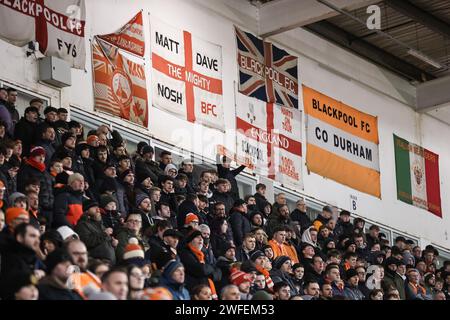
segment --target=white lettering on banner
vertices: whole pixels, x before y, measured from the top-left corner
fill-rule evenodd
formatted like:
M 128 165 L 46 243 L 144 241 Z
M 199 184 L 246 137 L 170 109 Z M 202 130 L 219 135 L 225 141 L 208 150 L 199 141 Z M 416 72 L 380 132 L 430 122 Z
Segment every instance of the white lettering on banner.
M 260 62 L 246 56 L 240 55 L 240 67 L 253 72 L 257 74 L 263 78 L 268 78 L 276 83 L 281 86 L 287 89 L 293 93 L 295 93 L 295 82 L 289 78 L 282 74 L 281 74 L 275 69 L 269 66 L 266 66 Z
M 363 166 L 374 170 L 379 171 L 378 145 L 366 140 L 348 133 L 314 117 L 308 116 L 307 137 L 308 142 L 332 153 Z
M 201 75 L 186 70 L 186 81 L 192 83 L 197 86 L 201 88 L 209 91 L 210 87 L 210 80 L 207 79 L 202 77 Z
M 250 130 L 250 135 L 256 140 L 262 141 L 263 143 L 267 143 L 274 144 L 285 149 L 289 149 L 289 140 L 277 134 L 270 134 L 266 131 L 257 129 L 252 127 Z
M 179 42 L 176 41 L 165 36 L 157 31 L 155 32 L 155 36 L 156 44 L 157 44 L 163 47 L 172 52 L 174 52 L 178 54 L 179 46 Z

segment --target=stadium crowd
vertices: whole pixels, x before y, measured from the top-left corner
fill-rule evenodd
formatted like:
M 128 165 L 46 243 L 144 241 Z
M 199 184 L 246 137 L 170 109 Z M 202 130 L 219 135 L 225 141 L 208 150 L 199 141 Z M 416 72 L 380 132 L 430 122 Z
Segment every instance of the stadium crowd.
M 22 300 L 212 300 L 444 300 L 449 299 L 450 277 L 450 261 L 437 265 L 439 253 L 432 245 L 422 248 L 402 237 L 397 237 L 392 246 L 376 224 L 365 230 L 362 218 L 351 219 L 351 212 L 326 205 L 316 220 L 310 221 L 304 199 L 298 199 L 295 208 L 289 208 L 284 193 L 277 194 L 273 202 L 265 197 L 266 185 L 258 184 L 254 193 L 240 199 L 236 177 L 246 167 L 230 168 L 230 159 L 221 156 L 216 170 L 205 170 L 196 178 L 193 161 L 186 159 L 179 164 L 172 163 L 172 153 L 164 151 L 156 156 L 152 146 L 144 142 L 138 144 L 136 152 L 131 155 L 120 133 L 104 125 L 85 133 L 82 124 L 68 120 L 68 110 L 49 106 L 44 109 L 43 101 L 33 98 L 20 119 L 16 104 L 17 91 L 0 87 L 0 298 Z

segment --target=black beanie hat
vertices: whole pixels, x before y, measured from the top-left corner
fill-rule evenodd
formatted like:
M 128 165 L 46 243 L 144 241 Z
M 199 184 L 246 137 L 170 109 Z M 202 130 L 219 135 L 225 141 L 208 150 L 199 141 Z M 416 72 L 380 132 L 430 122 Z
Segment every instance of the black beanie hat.
M 141 184 L 144 180 L 151 177 L 149 173 L 145 170 L 144 171 L 140 171 L 136 172 L 136 178 L 137 184 Z
M 347 280 L 353 277 L 358 275 L 357 271 L 355 269 L 351 268 L 352 269 L 348 269 L 346 272 L 346 278 Z
M 89 210 L 91 208 L 97 206 L 99 206 L 98 202 L 94 200 L 89 199 L 85 199 L 87 200 L 84 200 L 82 205 L 83 207 L 83 212 L 85 212 Z
M 67 140 L 72 137 L 76 140 L 76 137 L 72 132 L 68 131 L 70 132 L 65 132 L 61 137 L 61 142 L 62 146 L 64 146 Z
M 195 238 L 202 235 L 200 231 L 199 230 L 195 230 L 189 234 L 186 239 L 186 243 L 189 243 Z
M 288 256 L 278 256 L 273 262 L 272 264 L 274 269 L 280 269 L 281 267 L 286 261 L 291 260 Z
M 50 253 L 47 257 L 45 261 L 45 264 L 47 268 L 47 274 L 51 274 L 54 268 L 60 263 L 68 261 L 71 261 L 70 257 L 67 252 L 66 250 L 59 248 L 54 251 Z

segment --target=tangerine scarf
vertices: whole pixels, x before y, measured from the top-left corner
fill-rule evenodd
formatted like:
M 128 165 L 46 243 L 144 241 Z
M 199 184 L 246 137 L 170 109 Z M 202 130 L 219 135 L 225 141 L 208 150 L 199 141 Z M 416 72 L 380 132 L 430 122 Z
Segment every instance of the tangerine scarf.
M 44 172 L 46 168 L 45 164 L 43 163 L 38 162 L 31 158 L 29 159 L 27 159 L 26 162 L 27 164 L 35 168 L 41 172 Z
M 204 253 L 200 250 L 196 248 L 191 244 L 189 242 L 188 247 L 194 254 L 201 264 L 205 264 L 205 258 Z M 212 294 L 213 300 L 217 300 L 218 298 L 214 282 L 209 278 L 208 279 L 209 287 L 210 287 Z

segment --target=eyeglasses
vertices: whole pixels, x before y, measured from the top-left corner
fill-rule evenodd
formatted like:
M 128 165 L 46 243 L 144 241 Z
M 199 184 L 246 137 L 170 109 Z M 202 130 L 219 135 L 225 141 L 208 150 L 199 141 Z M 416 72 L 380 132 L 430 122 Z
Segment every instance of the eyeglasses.
M 137 223 L 142 223 L 142 221 L 140 220 L 130 219 L 128 220 L 127 221 L 127 222 L 134 223 L 139 224 Z

